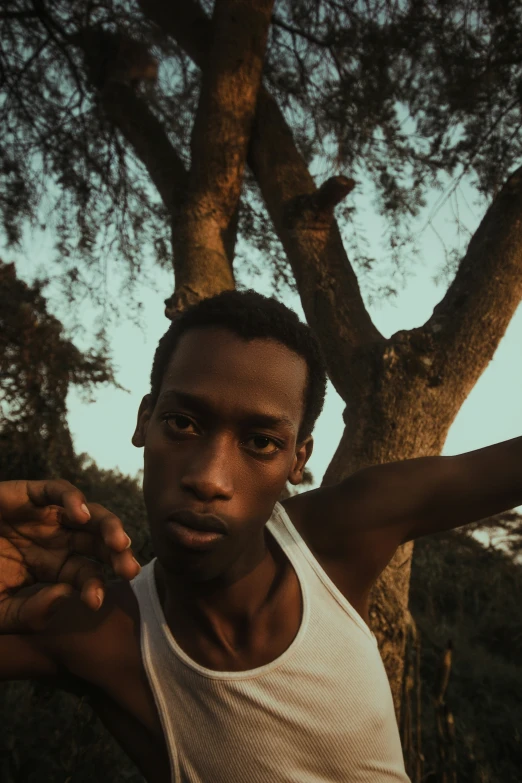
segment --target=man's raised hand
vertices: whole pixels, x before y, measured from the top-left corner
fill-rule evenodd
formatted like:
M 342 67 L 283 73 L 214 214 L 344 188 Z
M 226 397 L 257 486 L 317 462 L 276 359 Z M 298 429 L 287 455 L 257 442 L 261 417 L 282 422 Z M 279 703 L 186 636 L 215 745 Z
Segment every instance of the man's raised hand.
M 0 482 L 0 633 L 18 633 L 44 630 L 57 601 L 72 594 L 76 590 L 81 593 L 81 598 L 92 610 L 100 608 L 104 593 L 102 563 L 110 563 L 116 575 L 128 580 L 133 579 L 141 569 L 130 550 L 130 541 L 119 518 L 97 503 L 86 503 L 84 495 L 66 480 L 20 481 Z

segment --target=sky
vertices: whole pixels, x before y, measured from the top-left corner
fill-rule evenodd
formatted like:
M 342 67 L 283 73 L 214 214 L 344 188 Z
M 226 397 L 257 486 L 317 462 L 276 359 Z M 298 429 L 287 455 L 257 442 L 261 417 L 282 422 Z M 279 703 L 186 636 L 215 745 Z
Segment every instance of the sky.
M 114 468 L 125 474 L 136 475 L 143 465 L 143 450 L 132 447 L 131 438 L 141 397 L 147 393 L 151 365 L 157 342 L 168 326 L 162 301 L 173 291 L 173 277 L 168 271 L 154 271 L 156 291 L 145 289 L 139 293 L 143 307 L 143 330 L 124 320 L 113 328 L 111 344 L 117 379 L 128 391 L 99 387 L 94 394 L 94 402 L 87 404 L 73 387 L 68 395 L 69 423 L 77 452 L 86 452 L 103 468 Z M 515 315 L 492 361 L 463 405 L 448 434 L 443 454 L 452 455 L 469 451 L 522 435 L 521 380 L 522 306 Z M 369 310 L 376 325 L 386 337 L 401 329 L 419 326 L 429 318 L 434 307 L 444 294 L 447 282 L 436 285 L 434 279 L 444 262 L 441 238 L 449 247 L 459 242 L 452 219 L 456 207 L 448 202 L 435 216 L 433 225 L 422 232 L 419 243 L 419 260 L 407 284 L 396 299 L 370 305 Z M 314 432 L 314 450 L 308 465 L 314 477 L 314 486 L 318 486 L 338 444 L 344 426 L 342 418 L 343 403 L 329 382 L 325 405 Z M 3 261 L 16 261 L 18 274 L 29 283 L 50 254 L 52 236 L 30 236 L 22 253 L 2 252 Z M 369 200 L 355 195 L 354 202 L 362 227 L 377 255 L 380 251 L 383 228 L 377 219 Z M 467 195 L 468 214 L 464 215 L 462 206 L 459 217 L 474 232 L 486 208 L 470 206 L 474 200 Z M 305 320 L 298 297 L 291 293 L 283 301 Z M 94 316 L 92 310 L 86 302 L 76 305 L 86 326 Z M 66 311 L 51 295 L 50 304 L 56 315 L 67 323 Z M 267 280 L 261 277 L 252 282 L 253 287 L 265 294 L 271 293 Z

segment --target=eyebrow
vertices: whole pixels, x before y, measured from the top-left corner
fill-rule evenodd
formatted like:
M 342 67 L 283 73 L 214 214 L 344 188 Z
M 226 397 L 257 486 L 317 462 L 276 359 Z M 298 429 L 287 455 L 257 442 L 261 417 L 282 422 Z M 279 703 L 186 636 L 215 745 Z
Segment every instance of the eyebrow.
M 214 407 L 203 397 L 196 395 L 171 389 L 162 393 L 158 400 L 158 404 L 171 398 L 173 398 L 181 404 L 205 414 L 215 413 Z M 253 411 L 245 414 L 243 418 L 246 423 L 255 424 L 262 426 L 275 426 L 282 425 L 294 430 L 296 425 L 290 418 L 283 414 L 272 414 L 259 411 Z

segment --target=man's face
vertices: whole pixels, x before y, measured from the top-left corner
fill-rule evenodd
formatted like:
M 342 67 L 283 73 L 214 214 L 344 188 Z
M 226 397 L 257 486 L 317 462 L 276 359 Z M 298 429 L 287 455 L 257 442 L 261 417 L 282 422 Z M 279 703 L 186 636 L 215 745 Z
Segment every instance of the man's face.
M 144 447 L 144 493 L 154 550 L 164 568 L 198 582 L 219 578 L 234 578 L 253 567 L 264 553 L 264 527 L 288 479 L 296 485 L 302 479 L 302 471 L 312 449 L 312 439 L 296 446 L 296 440 L 303 413 L 307 368 L 305 360 L 282 344 L 270 339 L 257 339 L 247 342 L 225 328 L 206 327 L 190 330 L 182 336 L 165 372 L 158 400 L 153 411 L 148 410 L 148 396 L 142 402 L 133 444 Z M 204 552 L 189 549 L 173 541 L 166 530 L 169 515 L 186 510 L 218 516 L 226 525 L 228 533 Z

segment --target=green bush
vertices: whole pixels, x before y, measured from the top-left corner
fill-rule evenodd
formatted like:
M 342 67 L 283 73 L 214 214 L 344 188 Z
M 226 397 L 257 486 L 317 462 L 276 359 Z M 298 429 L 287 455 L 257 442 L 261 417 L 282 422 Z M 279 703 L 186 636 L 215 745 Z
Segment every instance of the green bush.
M 426 759 L 425 772 L 437 769 L 437 761 L 434 698 L 442 657 L 449 640 L 452 644 L 452 666 L 445 700 L 455 720 L 457 775 L 458 783 L 520 783 L 522 776 L 522 616 L 520 609 L 522 590 L 522 566 L 498 549 L 486 548 L 466 532 L 455 531 L 416 541 L 412 570 L 410 608 L 420 634 L 421 644 L 422 722 L 423 748 Z

